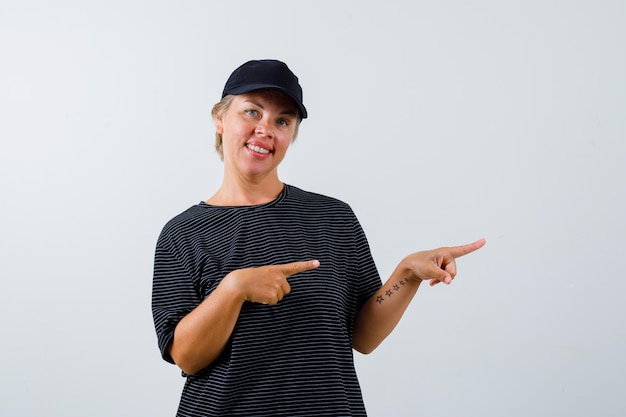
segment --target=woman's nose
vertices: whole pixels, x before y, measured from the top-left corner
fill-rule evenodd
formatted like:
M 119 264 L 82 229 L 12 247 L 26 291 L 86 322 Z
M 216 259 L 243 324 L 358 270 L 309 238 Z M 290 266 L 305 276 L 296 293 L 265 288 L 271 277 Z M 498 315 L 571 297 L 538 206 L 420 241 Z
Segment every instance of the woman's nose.
M 255 131 L 258 135 L 272 136 L 272 131 L 270 123 L 268 119 L 263 118 L 257 123 Z

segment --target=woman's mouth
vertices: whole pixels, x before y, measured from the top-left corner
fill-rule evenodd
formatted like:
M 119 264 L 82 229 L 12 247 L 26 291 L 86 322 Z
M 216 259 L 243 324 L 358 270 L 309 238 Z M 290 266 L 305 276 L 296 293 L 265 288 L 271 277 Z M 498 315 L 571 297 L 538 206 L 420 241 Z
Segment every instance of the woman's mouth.
M 246 146 L 247 148 L 259 153 L 263 154 L 267 154 L 270 153 L 270 150 L 266 149 L 256 145 L 246 144 Z

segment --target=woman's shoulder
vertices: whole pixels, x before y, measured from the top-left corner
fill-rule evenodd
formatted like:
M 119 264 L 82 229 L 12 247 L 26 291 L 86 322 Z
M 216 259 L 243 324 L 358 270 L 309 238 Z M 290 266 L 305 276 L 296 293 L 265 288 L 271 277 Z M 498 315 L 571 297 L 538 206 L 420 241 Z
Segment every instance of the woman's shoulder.
M 161 239 L 168 237 L 184 234 L 197 228 L 198 223 L 206 222 L 207 216 L 211 217 L 211 207 L 201 202 L 188 208 L 167 221 L 161 232 Z
M 352 210 L 347 203 L 337 198 L 315 192 L 304 190 L 295 186 L 286 184 L 286 196 L 288 200 L 308 205 L 317 206 L 323 206 L 327 208 L 332 208 L 346 210 L 352 213 Z

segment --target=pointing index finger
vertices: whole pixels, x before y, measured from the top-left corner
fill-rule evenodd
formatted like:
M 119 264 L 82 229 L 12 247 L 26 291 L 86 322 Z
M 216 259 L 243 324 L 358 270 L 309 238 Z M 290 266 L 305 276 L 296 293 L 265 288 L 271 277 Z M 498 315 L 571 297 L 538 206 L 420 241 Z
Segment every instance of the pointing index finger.
M 282 273 L 287 277 L 298 273 L 303 272 L 317 268 L 321 263 L 317 260 L 311 260 L 309 261 L 295 262 L 287 264 L 277 265 Z
M 486 244 L 486 240 L 483 238 L 475 242 L 469 244 L 452 247 L 448 248 L 450 255 L 455 258 L 458 258 L 473 252 L 481 248 Z

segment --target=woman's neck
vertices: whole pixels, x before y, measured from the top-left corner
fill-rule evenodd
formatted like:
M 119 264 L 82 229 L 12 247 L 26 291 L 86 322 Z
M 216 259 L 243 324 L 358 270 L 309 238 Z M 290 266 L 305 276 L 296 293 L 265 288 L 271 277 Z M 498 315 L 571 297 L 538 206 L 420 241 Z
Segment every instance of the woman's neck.
M 219 206 L 243 206 L 264 204 L 274 200 L 279 196 L 285 186 L 277 177 L 273 178 L 265 178 L 262 182 L 242 181 L 230 181 L 225 177 L 222 184 L 215 194 L 206 201 L 207 204 Z

